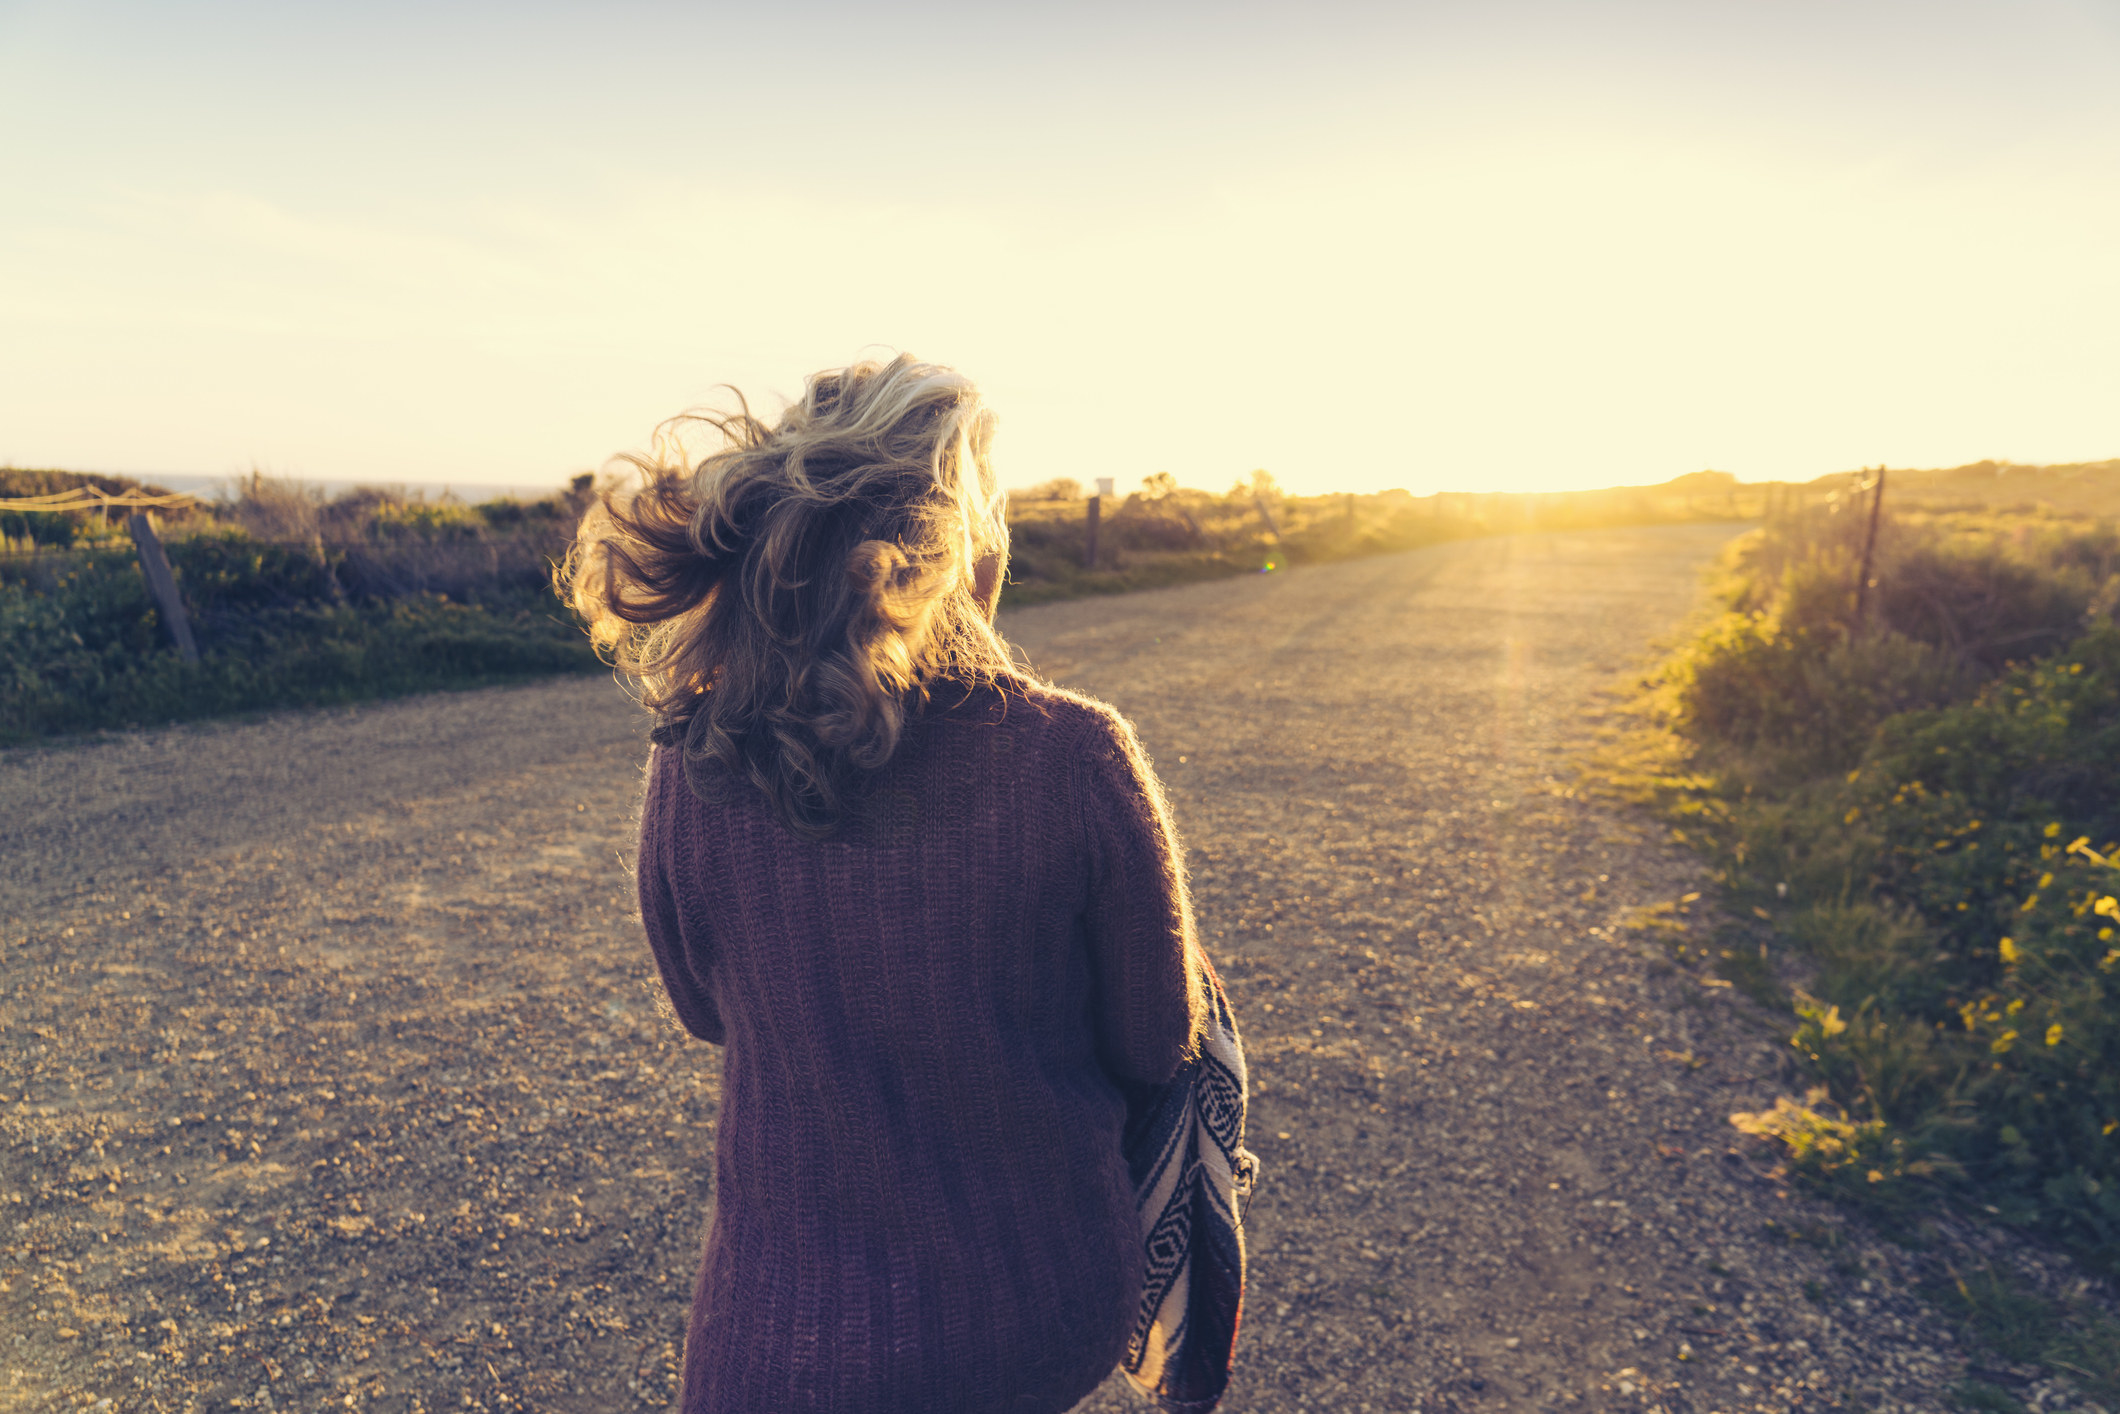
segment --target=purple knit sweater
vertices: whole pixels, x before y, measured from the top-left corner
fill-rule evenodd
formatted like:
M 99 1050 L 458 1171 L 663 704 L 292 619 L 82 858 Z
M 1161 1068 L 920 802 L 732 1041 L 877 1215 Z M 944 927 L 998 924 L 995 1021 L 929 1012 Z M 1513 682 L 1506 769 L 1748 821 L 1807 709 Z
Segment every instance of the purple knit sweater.
M 1059 1411 L 1084 1398 L 1116 1365 L 1138 1297 L 1143 1262 L 1135 1204 L 1121 1150 L 1125 1084 L 1161 1084 L 1193 1045 L 1205 1001 L 1177 844 L 1152 771 L 1125 721 L 1105 706 L 1048 688 L 940 690 L 834 839 L 812 844 L 787 832 L 756 788 L 723 775 L 703 799 L 688 788 L 679 750 L 659 747 L 649 768 L 637 877 L 645 927 L 676 1015 L 692 1034 L 726 1047 L 714 1214 L 689 1322 L 682 1403 L 688 1414 Z

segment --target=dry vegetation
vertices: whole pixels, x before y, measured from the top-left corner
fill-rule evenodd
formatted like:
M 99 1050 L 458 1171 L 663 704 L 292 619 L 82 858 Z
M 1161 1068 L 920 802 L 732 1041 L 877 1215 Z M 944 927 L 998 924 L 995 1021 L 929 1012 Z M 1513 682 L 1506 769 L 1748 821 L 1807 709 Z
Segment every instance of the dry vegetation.
M 298 485 L 254 477 L 229 502 L 169 514 L 161 530 L 202 657 L 196 664 L 180 659 L 146 589 L 131 542 L 116 514 L 0 512 L 0 742 L 99 727 L 119 727 L 291 705 L 320 705 L 443 687 L 461 687 L 599 667 L 585 640 L 550 591 L 551 561 L 565 549 L 589 493 L 586 477 L 568 491 L 536 502 L 435 503 L 368 488 L 329 499 Z M 0 496 L 59 489 L 84 480 L 59 473 L 0 472 Z
M 1770 494 L 1762 487 L 1742 487 L 1727 473 L 1699 472 L 1663 485 L 1544 495 L 1442 493 L 1418 498 L 1405 491 L 1298 496 L 1283 494 L 1271 475 L 1260 470 L 1221 495 L 1178 486 L 1166 473 L 1146 478 L 1139 491 L 1103 500 L 1094 565 L 1089 558 L 1087 503 L 1080 483 L 1063 479 L 1016 493 L 1011 497 L 1012 566 L 1004 603 L 1025 604 L 1323 563 L 1500 534 L 1743 519 L 1763 514 Z
M 109 514 L 0 512 L 0 742 L 289 705 L 320 705 L 441 687 L 469 686 L 597 667 L 581 633 L 550 591 L 550 573 L 592 492 L 589 476 L 540 501 L 432 501 L 371 487 L 327 499 L 304 485 L 252 475 L 224 503 L 164 517 L 163 534 L 203 652 L 199 665 L 180 662 L 149 598 L 123 527 Z M 1003 602 L 1015 605 L 1277 570 L 1500 534 L 1754 518 L 1840 495 L 1842 477 L 1803 485 L 1743 484 L 1724 472 L 1699 472 L 1662 485 L 1549 495 L 1285 495 L 1263 471 L 1218 494 L 1179 486 L 1163 473 L 1104 503 L 1093 564 L 1081 484 L 1062 480 L 1013 495 L 1010 512 L 1016 550 Z M 1985 464 L 1944 472 L 1899 474 L 1906 495 L 1934 502 L 2056 498 L 2064 505 L 2120 503 L 2120 465 L 2026 468 Z M 0 498 L 92 485 L 115 491 L 139 484 L 125 478 L 0 469 Z

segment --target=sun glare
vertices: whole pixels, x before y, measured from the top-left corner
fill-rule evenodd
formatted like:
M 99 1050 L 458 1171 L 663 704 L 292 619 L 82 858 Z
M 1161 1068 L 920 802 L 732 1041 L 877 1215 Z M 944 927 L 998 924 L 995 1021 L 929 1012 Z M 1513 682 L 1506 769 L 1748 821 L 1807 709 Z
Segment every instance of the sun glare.
M 1282 88 L 1237 91 L 1173 47 L 1164 90 L 1076 90 L 1036 44 L 986 35 L 963 108 L 911 97 L 893 118 L 854 53 L 824 53 L 805 87 L 776 95 L 744 76 L 688 105 L 637 92 L 606 103 L 613 39 L 539 21 L 498 64 L 463 62 L 460 94 L 413 82 L 466 38 L 444 34 L 418 64 L 398 50 L 301 51 L 312 96 L 287 106 L 273 61 L 313 35 L 170 36 L 208 80 L 252 64 L 257 93 L 220 83 L 211 102 L 174 102 L 142 39 L 103 54 L 57 10 L 20 22 L 0 61 L 37 128 L 0 159 L 20 210 L 0 237 L 0 302 L 16 335 L 0 351 L 0 460 L 120 470 L 227 473 L 257 463 L 316 478 L 551 482 L 642 443 L 656 423 L 729 381 L 770 400 L 816 368 L 884 347 L 956 364 L 981 380 L 1002 412 L 1009 481 L 1165 472 L 1207 488 L 1265 466 L 1293 491 L 1553 490 L 1651 482 L 1712 466 L 1752 479 L 1803 479 L 1855 465 L 2070 460 L 2112 453 L 2109 389 L 2120 380 L 2115 104 L 2094 85 L 2029 85 L 2101 63 L 2095 37 L 2062 47 L 2060 20 L 1990 33 L 1968 19 L 1905 52 L 1851 19 L 1841 42 L 1903 56 L 1877 80 L 1896 103 L 1833 88 L 1796 43 L 1808 9 L 1775 36 L 1653 26 L 1654 6 L 1616 14 L 1656 42 L 1618 57 L 1607 34 L 1521 44 L 1498 18 L 1375 32 L 1361 55 L 1290 33 Z M 1253 80 L 1275 71 L 1270 44 L 1218 37 L 1211 62 Z M 1934 98 L 1983 63 L 1982 124 Z M 560 96 L 537 108 L 503 82 L 510 64 Z M 1144 76 L 1085 47 L 1082 72 Z M 948 138 L 917 157 L 888 128 Z M 770 142 L 757 120 L 785 105 Z M 372 76 L 400 100 L 376 107 Z

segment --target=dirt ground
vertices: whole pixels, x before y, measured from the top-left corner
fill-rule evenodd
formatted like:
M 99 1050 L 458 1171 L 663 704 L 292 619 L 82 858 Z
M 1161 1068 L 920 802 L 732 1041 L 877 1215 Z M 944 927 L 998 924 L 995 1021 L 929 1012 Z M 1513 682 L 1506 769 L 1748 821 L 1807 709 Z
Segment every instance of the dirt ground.
M 1040 669 L 1129 713 L 1169 784 L 1190 852 L 1200 918 L 1243 1025 L 1255 1080 L 1250 1140 L 1265 1169 L 1248 1228 L 1254 1266 L 1230 1411 L 1937 1409 L 1966 1362 L 1909 1287 L 1911 1258 L 1782 1188 L 1734 1146 L 1726 1116 L 1786 1090 L 1778 1037 L 1705 970 L 1672 966 L 1666 941 L 1700 936 L 1698 866 L 1650 823 L 1572 791 L 1570 762 L 1603 690 L 1682 617 L 1728 527 L 1692 526 L 1473 542 L 1281 575 L 1013 611 L 1003 625 Z M 688 1285 L 710 1202 L 719 1058 L 658 1019 L 624 868 L 645 745 L 638 719 L 610 682 L 577 680 L 0 754 L 0 1409 L 616 1409 L 670 1405 Z M 1115 1379 L 1085 1409 L 1143 1408 Z

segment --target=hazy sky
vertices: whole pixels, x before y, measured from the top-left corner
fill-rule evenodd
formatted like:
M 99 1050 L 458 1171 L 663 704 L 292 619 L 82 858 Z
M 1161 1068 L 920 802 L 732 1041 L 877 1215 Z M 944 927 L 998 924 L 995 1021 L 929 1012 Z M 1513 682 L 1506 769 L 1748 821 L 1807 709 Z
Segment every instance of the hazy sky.
M 984 383 L 1001 413 L 1005 479 L 1173 473 L 1215 490 L 1262 465 L 1293 489 L 1548 489 L 1658 480 L 1705 467 L 1797 479 L 1852 466 L 2120 456 L 2120 1 L 1682 3 L 757 5 L 0 4 L 0 462 L 135 472 L 271 471 L 318 478 L 538 482 L 597 465 L 726 380 L 773 401 L 812 370 L 885 348 L 957 365 Z

